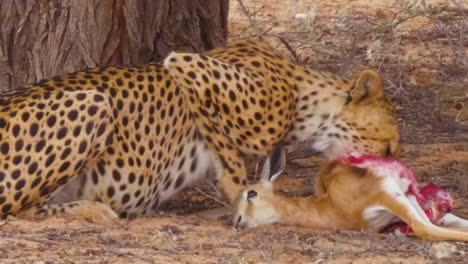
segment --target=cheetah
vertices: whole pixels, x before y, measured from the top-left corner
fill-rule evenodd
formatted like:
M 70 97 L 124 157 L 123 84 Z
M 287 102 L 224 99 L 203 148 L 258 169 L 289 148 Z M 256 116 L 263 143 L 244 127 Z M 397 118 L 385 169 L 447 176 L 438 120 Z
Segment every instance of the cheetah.
M 0 216 L 15 214 L 26 217 L 51 215 L 65 212 L 95 219 L 112 219 L 118 216 L 135 216 L 150 215 L 165 201 L 183 189 L 213 176 L 222 194 L 231 204 L 247 183 L 244 159 L 265 156 L 276 143 L 281 142 L 287 146 L 288 156 L 299 157 L 322 153 L 331 158 L 350 153 L 365 153 L 380 156 L 396 156 L 399 152 L 399 130 L 392 105 L 384 95 L 381 78 L 375 71 L 365 70 L 353 81 L 295 64 L 277 54 L 262 42 L 242 41 L 201 54 L 191 53 L 171 53 L 164 61 L 143 66 L 95 68 L 59 76 L 1 95 L 0 103 Z

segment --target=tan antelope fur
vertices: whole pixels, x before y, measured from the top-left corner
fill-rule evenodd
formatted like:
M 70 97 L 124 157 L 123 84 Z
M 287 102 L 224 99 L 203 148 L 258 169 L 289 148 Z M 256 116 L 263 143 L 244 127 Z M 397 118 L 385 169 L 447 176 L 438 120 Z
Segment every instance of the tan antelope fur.
M 412 193 L 410 188 L 417 188 L 415 183 L 401 176 L 401 166 L 384 166 L 374 167 L 363 165 L 356 166 L 340 160 L 334 160 L 326 162 L 316 177 L 315 191 L 316 197 L 286 197 L 273 192 L 273 183 L 282 172 L 285 164 L 285 154 L 282 147 L 275 147 L 267 159 L 262 170 L 260 182 L 246 188 L 237 200 L 236 214 L 233 219 L 235 227 L 239 229 L 248 228 L 264 224 L 278 223 L 282 224 L 293 225 L 325 230 L 365 230 L 373 232 L 379 232 L 391 224 L 402 221 L 408 225 L 417 237 L 427 240 L 456 240 L 468 242 L 468 221 L 449 213 L 442 215 L 434 224 L 428 218 Z

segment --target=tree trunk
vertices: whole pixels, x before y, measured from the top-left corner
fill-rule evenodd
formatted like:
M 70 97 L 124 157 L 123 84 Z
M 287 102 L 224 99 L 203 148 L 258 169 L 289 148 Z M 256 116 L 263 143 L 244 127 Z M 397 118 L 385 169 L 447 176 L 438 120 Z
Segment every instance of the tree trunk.
M 187 51 L 201 51 L 224 44 L 227 36 L 227 20 L 229 0 L 0 0 L 0 90 L 13 89 L 22 85 L 64 73 L 97 66 L 123 64 L 143 64 L 163 58 L 172 50 Z

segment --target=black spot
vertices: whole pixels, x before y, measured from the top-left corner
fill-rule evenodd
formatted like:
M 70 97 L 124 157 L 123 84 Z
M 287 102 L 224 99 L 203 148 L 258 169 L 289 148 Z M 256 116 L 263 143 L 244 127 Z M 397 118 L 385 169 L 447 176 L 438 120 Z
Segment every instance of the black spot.
M 15 180 L 19 178 L 21 176 L 21 172 L 18 168 L 17 170 L 13 171 L 11 175 L 11 178 Z
M 92 130 L 94 126 L 94 122 L 93 121 L 89 121 L 86 126 L 86 132 L 88 135 L 91 134 Z
M 220 93 L 220 89 L 218 85 L 219 84 L 214 83 L 213 86 L 213 91 L 217 94 L 219 94 Z
M 240 184 L 240 180 L 238 176 L 234 176 L 232 179 L 235 184 Z
M 196 74 L 192 71 L 190 71 L 187 73 L 190 78 L 195 79 L 196 79 Z
M 260 63 L 257 61 L 252 61 L 251 64 L 255 67 L 260 67 Z
M 26 181 L 23 179 L 19 180 L 15 185 L 15 189 L 18 190 L 22 189 L 25 185 Z
M 37 143 L 35 147 L 35 151 L 38 153 L 44 148 L 46 141 L 43 139 L 41 140 Z
M 22 120 L 25 122 L 27 122 L 30 116 L 30 114 L 26 112 L 22 114 Z
M 262 119 L 262 114 L 258 112 L 255 112 L 254 117 L 255 115 L 255 119 L 260 120 Z
M 175 188 L 177 188 L 181 187 L 181 186 L 183 183 L 185 179 L 185 177 L 184 173 L 181 173 L 178 177 L 175 183 Z
M 64 104 L 66 107 L 71 107 L 69 106 L 73 105 L 73 100 L 69 99 L 70 100 L 66 100 Z
M 76 138 L 77 137 L 80 135 L 81 127 L 82 126 L 79 126 L 75 127 L 75 128 L 73 132 L 73 134 Z
M 115 193 L 115 190 L 113 186 L 109 186 L 111 187 L 108 187 L 107 192 L 107 196 L 110 198 L 112 198 Z
M 121 175 L 117 170 L 113 170 L 112 174 L 115 181 L 120 181 L 121 177 Z
M 28 169 L 28 173 L 31 175 L 35 173 L 38 167 L 38 163 L 37 162 L 33 162 L 29 167 Z
M 78 112 L 75 110 L 73 110 L 68 113 L 68 117 L 70 121 L 74 121 L 76 120 L 78 116 Z
M 50 157 L 49 155 L 46 161 L 45 166 L 48 167 L 54 162 L 56 156 L 55 154 L 51 154 Z
M 130 184 L 134 183 L 136 179 L 136 175 L 134 173 L 130 173 L 129 176 L 129 178 L 128 179 Z
M 54 148 L 54 146 L 53 145 L 49 145 L 46 150 L 45 153 L 45 155 L 47 155 L 51 153 Z
M 5 142 L 1 144 L 0 149 L 1 153 L 5 155 L 7 155 L 9 151 L 10 147 L 8 142 Z
M 121 200 L 122 204 L 126 204 L 128 202 L 130 198 L 129 194 L 125 194 L 122 198 Z
M 88 113 L 90 116 L 94 116 L 96 113 L 98 109 L 98 107 L 94 105 L 90 106 L 88 109 Z
M 136 205 L 136 207 L 140 207 L 143 203 L 144 201 L 144 197 L 140 198 Z
M 190 170 L 191 172 L 195 172 L 195 171 L 197 168 L 198 159 L 196 158 L 194 158 L 191 163 Z
M 54 126 L 56 122 L 56 117 L 54 116 L 50 116 L 47 121 L 47 125 L 52 128 Z
M 219 71 L 215 70 L 213 70 L 213 75 L 216 79 L 220 79 L 220 75 Z
M 14 125 L 12 130 L 13 134 L 14 137 L 18 137 L 18 136 L 20 132 L 20 127 L 17 123 L 16 125 Z
M 38 130 L 39 127 L 37 123 L 33 123 L 32 125 L 31 123 L 30 130 L 30 136 L 33 137 L 37 134 Z
M 61 173 L 65 171 L 70 167 L 71 163 L 70 162 L 66 162 L 62 164 L 59 169 L 58 172 Z
M 227 104 L 223 103 L 222 105 L 223 111 L 226 112 L 224 113 L 228 115 L 230 112 L 229 106 Z
M 231 100 L 231 101 L 235 101 L 236 100 L 236 96 L 234 92 L 233 91 L 229 91 L 229 96 Z
M 172 183 L 172 181 L 169 177 L 169 179 L 165 184 L 163 188 L 165 191 L 169 189 L 169 188 Z
M 101 95 L 95 95 L 94 97 L 94 101 L 97 102 L 99 102 L 104 101 L 104 97 Z
M 20 151 L 23 147 L 24 146 L 24 142 L 23 139 L 20 139 L 16 141 L 15 145 L 15 149 L 16 151 Z
M 66 148 L 62 153 L 61 158 L 60 156 L 61 160 L 65 160 L 69 155 L 71 152 L 71 148 Z
M 6 204 L 4 205 L 3 205 L 2 209 L 2 213 L 6 214 L 7 213 L 11 210 L 12 206 L 11 204 Z
M 109 134 L 106 139 L 106 142 L 105 142 L 107 146 L 111 145 L 113 142 L 113 133 L 109 133 Z
M 116 163 L 119 168 L 123 168 L 124 166 L 124 161 L 122 159 L 118 159 L 117 158 Z
M 42 179 L 43 178 L 39 177 L 35 179 L 32 183 L 30 187 L 32 189 L 38 186 L 42 180 Z
M 42 119 L 44 115 L 44 113 L 43 112 L 39 112 L 37 113 L 36 114 L 36 118 L 38 121 L 42 120 Z
M 20 155 L 16 156 L 13 158 L 13 164 L 15 165 L 19 165 L 17 164 L 21 163 L 22 159 L 22 156 L 18 156 Z M 1 183 L 1 179 L 0 177 L 0 181 Z
M 67 133 L 67 131 L 68 131 L 66 127 L 62 127 L 62 129 L 61 127 L 57 133 L 57 139 L 61 139 L 65 137 Z
M 98 184 L 99 180 L 98 174 L 96 170 L 93 170 L 91 176 L 92 181 L 95 185 Z
M 81 101 L 85 99 L 86 98 L 86 94 L 85 93 L 81 93 L 77 95 L 76 98 Z
M 79 154 L 81 154 L 85 152 L 87 148 L 87 142 L 88 141 L 85 140 L 81 141 L 81 142 L 79 146 Z
M 144 181 L 144 176 L 142 175 L 140 175 L 138 183 L 140 186 L 143 185 Z
M 106 124 L 101 124 L 98 129 L 97 134 L 98 137 L 102 135 L 106 130 Z
M 245 124 L 245 122 L 242 118 L 238 117 L 237 122 L 240 126 L 244 126 Z

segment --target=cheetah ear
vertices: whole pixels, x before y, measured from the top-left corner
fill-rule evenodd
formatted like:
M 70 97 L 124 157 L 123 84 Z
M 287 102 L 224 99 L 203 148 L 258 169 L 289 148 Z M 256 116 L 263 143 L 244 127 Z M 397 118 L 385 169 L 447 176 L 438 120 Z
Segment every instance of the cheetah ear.
M 358 103 L 366 99 L 377 98 L 384 96 L 383 89 L 383 83 L 382 79 L 378 73 L 372 70 L 364 70 L 356 80 L 354 88 L 351 92 L 352 101 Z
M 270 152 L 264 164 L 261 174 L 261 179 L 270 189 L 272 186 L 272 184 L 284 170 L 286 161 L 285 151 L 283 146 L 277 143 Z

